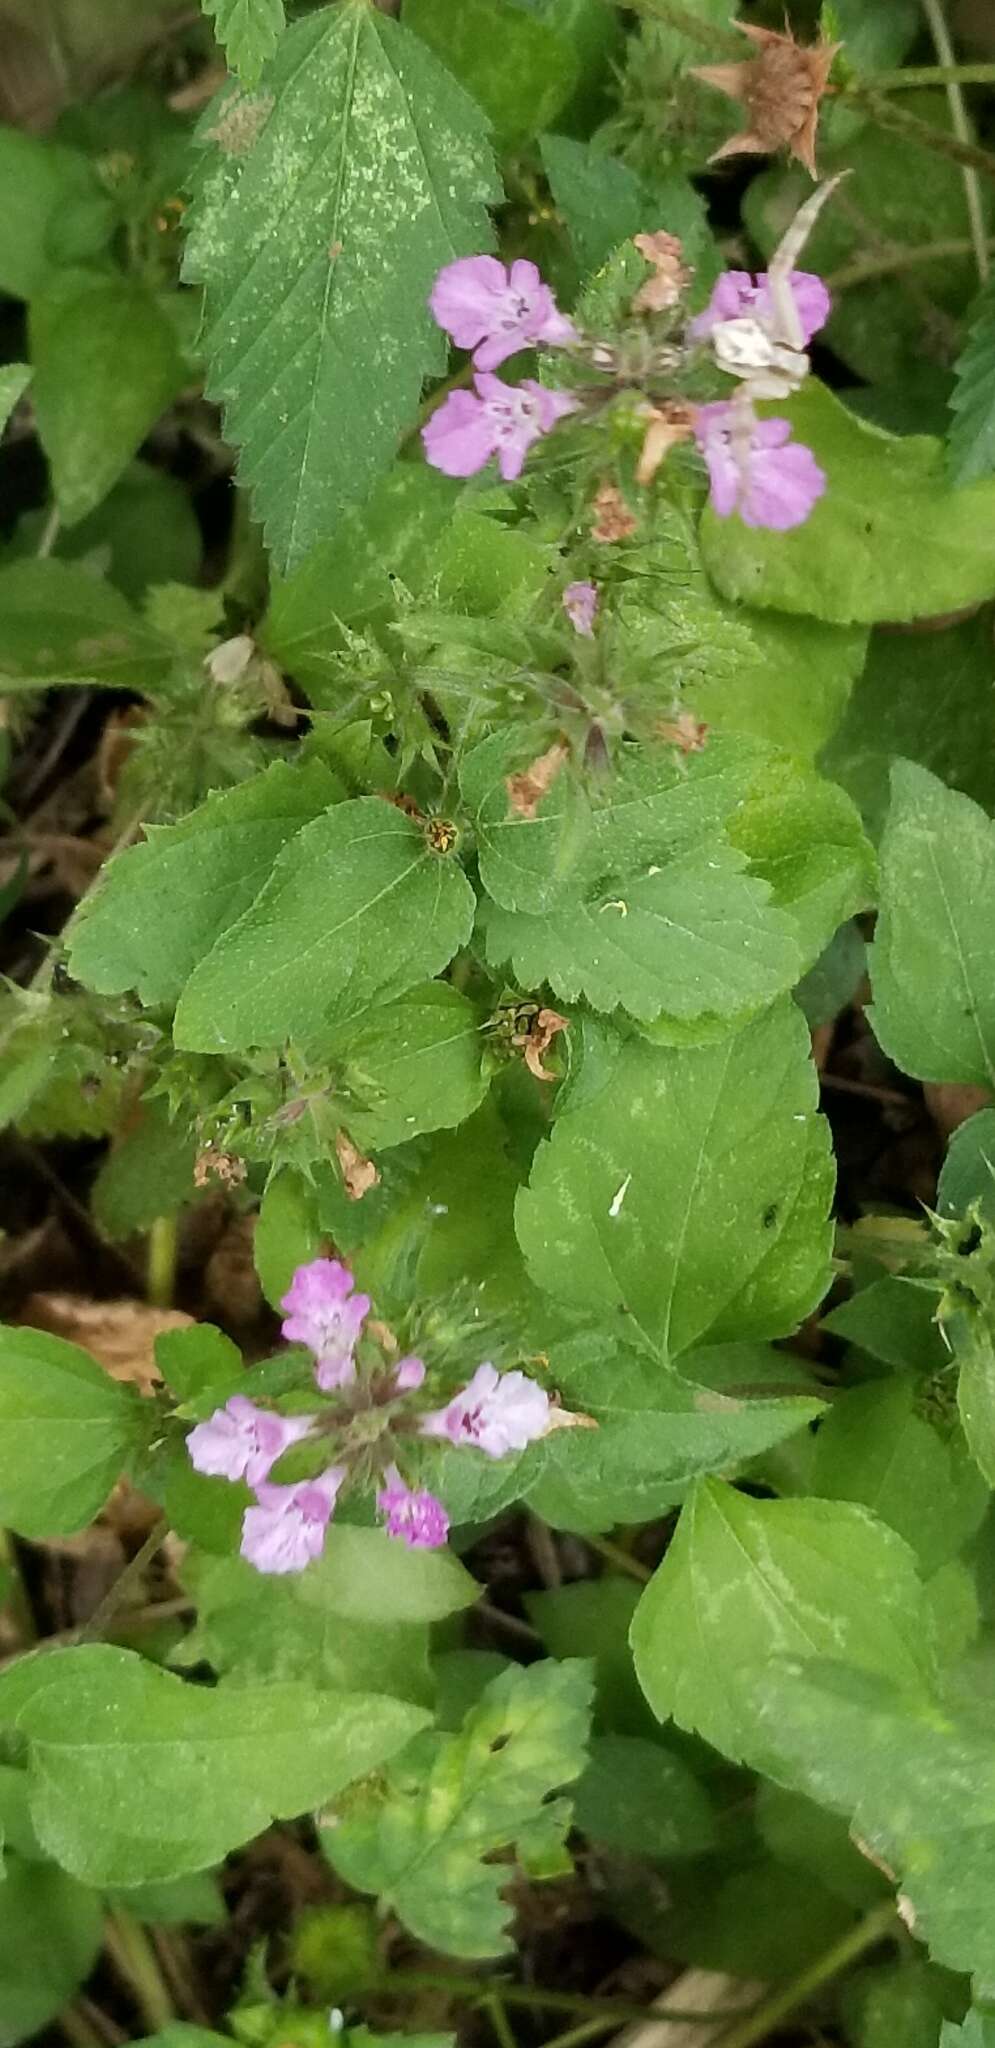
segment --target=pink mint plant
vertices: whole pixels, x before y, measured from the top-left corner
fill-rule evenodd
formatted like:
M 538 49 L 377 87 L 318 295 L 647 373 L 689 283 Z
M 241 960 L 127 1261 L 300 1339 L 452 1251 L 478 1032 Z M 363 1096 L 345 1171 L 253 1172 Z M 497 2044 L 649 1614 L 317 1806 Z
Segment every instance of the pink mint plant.
M 826 488 L 826 477 L 808 447 L 790 440 L 790 423 L 782 418 L 758 419 L 749 407 L 737 401 L 721 401 L 695 409 L 694 436 L 706 462 L 710 481 L 710 504 L 721 518 L 737 513 L 746 526 L 785 531 L 803 524 Z
M 285 1417 L 260 1408 L 245 1395 L 235 1394 L 207 1420 L 197 1425 L 187 1437 L 187 1450 L 194 1468 L 202 1474 L 257 1485 L 266 1478 L 273 1465 L 289 1446 L 307 1436 L 315 1421 L 314 1415 Z
M 458 1447 L 472 1445 L 494 1459 L 522 1449 L 547 1433 L 552 1405 L 546 1392 L 519 1370 L 501 1376 L 490 1362 L 481 1363 L 468 1385 L 453 1397 L 445 1408 L 423 1416 L 420 1426 L 422 1434 L 445 1438 Z
M 429 463 L 450 477 L 465 478 L 479 472 L 496 453 L 500 474 L 505 481 L 515 480 L 521 472 L 529 448 L 552 429 L 561 418 L 577 409 L 577 401 L 570 394 L 545 388 L 532 379 L 524 379 L 519 386 L 509 386 L 493 375 L 485 373 L 475 376 L 475 392 L 453 391 L 422 428 L 422 438 Z
M 248 1482 L 256 1498 L 243 1517 L 241 1554 L 260 1571 L 278 1574 L 300 1571 L 320 1555 L 340 1490 L 349 1482 L 367 1485 L 378 1470 L 382 1481 L 376 1499 L 388 1535 L 412 1548 L 437 1548 L 447 1541 L 450 1520 L 442 1503 L 431 1493 L 407 1484 L 393 1453 L 415 1435 L 442 1436 L 455 1445 L 475 1446 L 493 1458 L 521 1448 L 551 1427 L 549 1396 L 519 1371 L 501 1377 L 490 1363 L 480 1366 L 467 1386 L 443 1409 L 425 1414 L 411 1413 L 408 1405 L 427 1379 L 424 1361 L 411 1353 L 392 1360 L 393 1340 L 377 1325 L 364 1335 L 371 1300 L 356 1291 L 352 1271 L 338 1260 L 316 1259 L 298 1267 L 281 1305 L 287 1312 L 283 1336 L 311 1350 L 316 1386 L 329 1398 L 323 1412 L 283 1417 L 237 1393 L 189 1433 L 186 1446 L 195 1469 L 208 1476 Z M 273 1483 L 268 1476 L 285 1450 L 310 1438 L 332 1440 L 337 1458 L 318 1475 L 289 1484 Z M 385 1340 L 379 1358 L 373 1339 L 379 1334 Z
M 314 1479 L 294 1485 L 261 1484 L 256 1490 L 257 1504 L 245 1512 L 240 1554 L 260 1571 L 271 1574 L 299 1572 L 321 1555 L 328 1525 L 340 1489 L 348 1473 L 344 1465 L 331 1466 Z
M 573 322 L 558 312 L 552 292 L 533 263 L 519 258 L 507 268 L 491 255 L 481 255 L 459 259 L 441 269 L 436 279 L 428 302 L 437 323 L 460 349 L 472 350 L 476 369 L 490 372 L 516 352 L 532 346 L 564 346 L 577 338 Z
M 718 324 L 751 316 L 765 327 L 773 324 L 775 313 L 767 271 L 753 276 L 746 271 L 732 270 L 723 273 L 716 281 L 707 307 L 689 323 L 688 334 L 693 341 L 707 337 Z M 787 280 L 797 313 L 804 344 L 826 323 L 831 307 L 830 295 L 821 278 L 814 274 L 795 270 Z
M 589 638 L 593 637 L 595 621 L 599 604 L 597 587 L 591 582 L 578 581 L 568 584 L 562 594 L 563 608 L 578 635 Z
M 317 1384 L 327 1393 L 355 1380 L 355 1348 L 371 1305 L 369 1296 L 354 1292 L 353 1274 L 337 1260 L 317 1259 L 298 1268 L 280 1306 L 288 1312 L 281 1329 L 285 1340 L 306 1345 L 315 1355 Z

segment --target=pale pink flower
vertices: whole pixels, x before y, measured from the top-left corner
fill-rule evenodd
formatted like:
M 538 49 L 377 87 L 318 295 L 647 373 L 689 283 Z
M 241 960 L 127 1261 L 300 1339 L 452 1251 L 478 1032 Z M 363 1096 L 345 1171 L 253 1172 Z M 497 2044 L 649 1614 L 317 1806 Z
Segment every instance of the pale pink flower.
M 423 1361 L 416 1356 L 410 1355 L 401 1359 L 395 1368 L 394 1381 L 395 1393 L 400 1394 L 417 1390 L 424 1382 L 426 1371 Z
M 413 1490 L 407 1486 L 396 1466 L 390 1466 L 384 1475 L 387 1485 L 377 1494 L 377 1507 L 385 1519 L 388 1536 L 402 1540 L 411 1548 L 438 1548 L 446 1542 L 450 1525 L 447 1513 L 441 1502 L 429 1492 Z
M 500 1458 L 510 1452 L 523 1450 L 529 1443 L 547 1434 L 551 1404 L 545 1391 L 519 1370 L 501 1376 L 489 1361 L 480 1365 L 469 1383 L 443 1409 L 424 1416 L 419 1427 L 423 1434 L 445 1438 L 457 1446 L 473 1445 L 492 1458 Z
M 317 1259 L 298 1267 L 280 1306 L 288 1312 L 281 1329 L 285 1340 L 306 1345 L 315 1355 L 317 1384 L 327 1393 L 352 1382 L 356 1375 L 354 1356 L 355 1347 L 371 1305 L 369 1296 L 354 1292 L 353 1274 L 338 1260 Z
M 790 422 L 780 418 L 758 419 L 746 408 L 732 402 L 721 401 L 696 408 L 693 432 L 710 474 L 710 504 L 721 518 L 736 512 L 747 526 L 785 531 L 804 523 L 826 488 L 826 477 L 806 445 L 790 441 Z
M 333 1465 L 316 1478 L 290 1486 L 264 1483 L 257 1488 L 257 1504 L 247 1510 L 242 1520 L 241 1555 L 259 1571 L 273 1575 L 301 1571 L 321 1554 L 327 1528 L 347 1468 Z
M 594 624 L 599 602 L 597 587 L 592 582 L 578 581 L 567 585 L 562 594 L 562 605 L 577 633 L 585 637 L 593 637 Z
M 259 1408 L 245 1395 L 235 1394 L 206 1420 L 195 1427 L 187 1436 L 187 1450 L 194 1468 L 203 1475 L 223 1477 L 231 1481 L 244 1480 L 252 1487 L 264 1480 L 275 1462 L 289 1446 L 305 1437 L 315 1421 L 314 1416 L 285 1417 Z
M 578 401 L 566 392 L 550 390 L 530 378 L 513 387 L 487 372 L 475 376 L 475 394 L 464 390 L 452 391 L 421 430 L 428 463 L 454 478 L 477 474 L 496 453 L 501 477 L 507 482 L 520 475 L 528 449 L 564 416 L 576 410 Z
M 696 340 L 705 337 L 719 324 L 751 316 L 767 328 L 774 321 L 774 309 L 770 294 L 768 274 L 762 271 L 755 278 L 745 271 L 732 270 L 723 273 L 717 280 L 707 307 L 689 324 L 689 335 Z M 831 296 L 821 278 L 812 273 L 792 271 L 789 282 L 805 345 L 825 323 L 831 310 Z
M 490 372 L 518 350 L 535 345 L 562 346 L 577 338 L 573 323 L 558 312 L 553 295 L 534 264 L 524 259 L 515 260 L 508 271 L 494 256 L 484 255 L 456 260 L 439 271 L 428 302 L 436 320 L 460 349 L 473 349 L 476 368 Z

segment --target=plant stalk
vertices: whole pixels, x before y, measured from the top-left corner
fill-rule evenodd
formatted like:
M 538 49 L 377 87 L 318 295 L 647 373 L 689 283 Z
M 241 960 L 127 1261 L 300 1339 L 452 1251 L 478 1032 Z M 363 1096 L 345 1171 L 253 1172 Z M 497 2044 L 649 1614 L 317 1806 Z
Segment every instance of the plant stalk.
M 766 2039 L 783 2020 L 791 2015 L 821 1988 L 898 1928 L 901 1924 L 893 1903 L 889 1901 L 874 1907 L 851 1929 L 794 1979 L 742 2020 L 718 2037 L 714 2048 L 752 2048 Z
M 104 1933 L 105 1947 L 119 1974 L 131 1990 L 145 2025 L 153 2035 L 171 2024 L 177 2018 L 173 2003 L 148 1937 L 139 1922 L 122 1908 L 108 1913 Z
M 542 1990 L 538 1987 L 522 1986 L 509 1982 L 453 1973 L 391 1970 L 364 1988 L 369 1992 L 384 1995 L 396 1991 L 442 1990 L 473 2004 L 488 2003 L 494 1999 L 496 1989 L 504 2006 L 577 2014 L 592 2022 L 596 2017 L 608 2024 L 643 2023 L 660 2017 L 653 2007 L 623 2000 Z M 667 2008 L 666 2018 L 681 2022 L 702 2022 L 702 2011 L 680 2011 Z M 755 2004 L 740 2008 L 741 2017 L 756 2010 Z
M 980 281 L 984 283 L 989 273 L 988 245 L 986 240 L 984 212 L 976 168 L 964 164 L 963 177 L 969 225 Z M 943 7 L 942 0 L 923 0 L 923 6 L 940 63 L 950 73 L 955 67 L 955 55 Z M 948 75 L 946 89 L 954 133 L 962 143 L 973 143 L 973 132 L 960 81 Z
M 157 1218 L 152 1224 L 148 1240 L 147 1265 L 147 1298 L 153 1307 L 165 1309 L 171 1306 L 174 1298 L 178 1255 L 178 1216 L 173 1213 Z

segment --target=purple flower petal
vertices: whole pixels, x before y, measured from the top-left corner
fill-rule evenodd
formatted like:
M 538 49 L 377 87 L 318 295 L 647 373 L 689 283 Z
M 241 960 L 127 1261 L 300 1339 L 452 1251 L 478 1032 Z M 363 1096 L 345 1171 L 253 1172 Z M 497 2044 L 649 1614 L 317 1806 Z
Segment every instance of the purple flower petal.
M 423 1361 L 414 1355 L 410 1355 L 401 1359 L 396 1366 L 394 1380 L 395 1392 L 400 1394 L 416 1390 L 424 1383 L 426 1370 Z
M 369 1296 L 355 1292 L 352 1272 L 338 1260 L 316 1259 L 296 1269 L 290 1288 L 280 1304 L 288 1313 L 281 1327 L 286 1341 L 304 1344 L 315 1354 L 317 1384 L 327 1393 L 355 1380 L 354 1350 L 371 1305 Z
M 690 324 L 689 333 L 693 339 L 705 338 L 717 324 L 752 315 L 766 325 L 773 319 L 774 309 L 770 294 L 768 273 L 762 271 L 755 278 L 745 271 L 731 271 L 721 274 L 714 287 L 708 305 Z M 831 309 L 830 295 L 821 278 L 812 273 L 793 271 L 790 278 L 791 291 L 799 319 L 804 345 L 825 324 Z
M 388 1536 L 404 1541 L 411 1548 L 438 1548 L 446 1542 L 450 1525 L 447 1513 L 441 1502 L 429 1492 L 409 1489 L 395 1465 L 384 1474 L 388 1484 L 377 1494 L 377 1507 L 385 1519 Z
M 316 1420 L 314 1416 L 284 1417 L 258 1407 L 246 1396 L 235 1394 L 209 1418 L 195 1427 L 187 1437 L 187 1450 L 194 1468 L 205 1475 L 223 1477 L 231 1481 L 244 1480 L 252 1487 L 263 1481 L 278 1458 L 288 1446 L 306 1436 Z
M 599 602 L 597 587 L 592 582 L 578 581 L 567 585 L 562 594 L 562 605 L 577 633 L 585 637 L 593 637 L 594 624 Z
M 501 475 L 508 482 L 520 474 L 528 448 L 566 414 L 577 409 L 577 400 L 567 393 L 548 390 L 531 379 L 513 387 L 486 371 L 475 377 L 476 395 L 463 391 L 451 393 L 421 430 L 428 461 L 448 475 L 468 476 L 482 469 L 492 454 L 496 454 Z
M 782 419 L 757 420 L 749 408 L 733 402 L 719 402 L 697 408 L 694 431 L 709 472 L 711 506 L 721 518 L 737 512 L 747 526 L 786 532 L 805 522 L 826 487 L 826 478 L 809 448 L 790 439 L 790 423 Z
M 522 348 L 539 344 L 561 346 L 577 337 L 572 323 L 558 312 L 553 295 L 534 264 L 522 258 L 514 262 L 509 272 L 491 255 L 460 259 L 444 268 L 436 278 L 429 301 L 435 319 L 459 347 L 474 350 L 475 367 L 489 372 Z
M 479 1366 L 469 1384 L 450 1401 L 446 1408 L 424 1416 L 420 1425 L 421 1434 L 444 1437 L 457 1446 L 472 1445 L 494 1459 L 522 1449 L 547 1433 L 551 1403 L 545 1391 L 519 1370 L 501 1376 L 488 1361 Z
M 301 1571 L 321 1554 L 327 1528 L 347 1468 L 333 1465 L 317 1478 L 292 1486 L 262 1485 L 257 1488 L 257 1505 L 248 1509 L 243 1517 L 241 1555 L 258 1570 L 270 1574 L 281 1574 Z

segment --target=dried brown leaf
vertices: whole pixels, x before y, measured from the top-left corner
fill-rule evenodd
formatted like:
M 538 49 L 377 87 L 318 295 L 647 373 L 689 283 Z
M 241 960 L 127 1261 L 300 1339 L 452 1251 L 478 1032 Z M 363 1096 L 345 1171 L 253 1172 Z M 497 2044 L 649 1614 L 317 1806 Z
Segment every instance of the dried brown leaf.
M 569 754 L 569 748 L 563 740 L 557 740 L 552 746 L 539 756 L 524 770 L 506 777 L 505 784 L 512 810 L 519 816 L 530 821 L 535 820 L 538 804 L 551 788 Z

